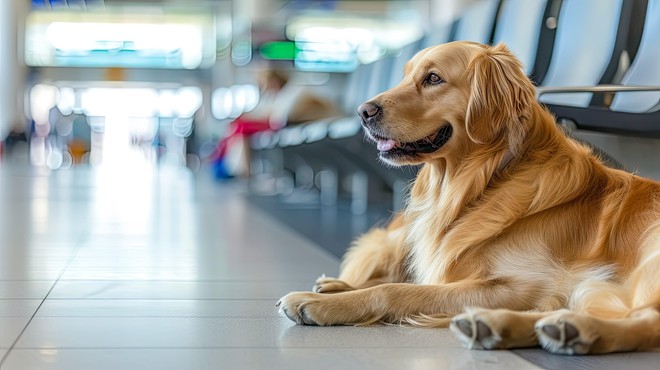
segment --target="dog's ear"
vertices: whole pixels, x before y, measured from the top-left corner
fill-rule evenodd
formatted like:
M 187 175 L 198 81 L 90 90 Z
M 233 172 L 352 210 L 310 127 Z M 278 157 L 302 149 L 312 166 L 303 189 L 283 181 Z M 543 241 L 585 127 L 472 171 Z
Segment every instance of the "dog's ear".
M 524 138 L 526 130 L 525 126 L 531 112 L 531 107 L 535 100 L 535 92 L 534 87 L 523 71 L 521 62 L 501 43 L 493 47 L 487 47 L 472 59 L 467 70 L 471 84 L 471 93 L 468 104 L 466 116 L 466 129 L 469 136 L 476 143 L 490 143 L 506 135 L 511 150 L 514 154 L 518 152 Z

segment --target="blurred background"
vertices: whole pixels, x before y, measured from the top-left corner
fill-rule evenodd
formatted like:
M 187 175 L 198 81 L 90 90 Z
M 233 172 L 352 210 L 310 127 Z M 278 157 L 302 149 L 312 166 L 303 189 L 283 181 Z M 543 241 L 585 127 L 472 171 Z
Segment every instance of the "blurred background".
M 384 225 L 404 203 L 417 167 L 392 168 L 380 162 L 376 146 L 364 138 L 356 107 L 402 80 L 404 64 L 422 48 L 457 40 L 506 45 L 521 60 L 542 101 L 568 133 L 593 145 L 611 164 L 660 181 L 660 0 L 126 0 L 0 0 L 0 369 L 215 369 L 307 368 L 452 369 L 568 369 L 577 367 L 604 369 L 658 369 L 660 352 L 576 358 L 550 355 L 539 349 L 485 352 L 464 350 L 447 330 L 424 330 L 396 326 L 319 328 L 296 325 L 276 312 L 275 301 L 292 290 L 308 290 L 319 275 L 337 276 L 341 257 L 354 239 L 376 225 Z
M 363 64 L 369 64 L 420 39 L 433 23 L 449 20 L 455 1 L 279 1 L 257 0 L 234 1 L 176 0 L 57 0 L 11 1 L 2 0 L 0 46 L 1 54 L 0 137 L 4 142 L 4 155 L 27 157 L 30 164 L 55 170 L 83 164 L 91 166 L 165 163 L 198 168 L 202 159 L 211 153 L 218 140 L 226 134 L 228 122 L 255 108 L 260 100 L 259 72 L 274 68 L 285 71 L 296 85 L 310 86 L 329 101 L 337 102 L 347 75 Z M 429 11 L 442 6 L 442 11 Z
M 417 168 L 387 168 L 378 162 L 376 149 L 364 139 L 356 113 L 357 105 L 398 83 L 403 74 L 403 64 L 424 47 L 455 40 L 469 40 L 489 44 L 505 42 L 524 64 L 525 71 L 539 88 L 539 97 L 575 135 L 596 145 L 628 169 L 656 179 L 660 178 L 656 154 L 660 153 L 658 111 L 660 76 L 660 7 L 657 0 L 417 0 L 405 1 L 329 0 L 290 1 L 276 0 L 16 0 L 1 0 L 0 11 L 0 161 L 51 171 L 68 171 L 74 168 L 112 168 L 126 174 L 166 167 L 179 167 L 221 182 L 241 182 L 257 202 L 317 239 L 326 226 L 311 227 L 309 221 L 323 218 L 319 212 L 332 206 L 348 216 L 330 216 L 339 223 L 357 217 L 348 239 L 401 207 Z M 327 244 L 343 246 L 334 252 L 340 256 L 346 243 L 333 240 Z M 606 86 L 597 94 L 592 86 Z

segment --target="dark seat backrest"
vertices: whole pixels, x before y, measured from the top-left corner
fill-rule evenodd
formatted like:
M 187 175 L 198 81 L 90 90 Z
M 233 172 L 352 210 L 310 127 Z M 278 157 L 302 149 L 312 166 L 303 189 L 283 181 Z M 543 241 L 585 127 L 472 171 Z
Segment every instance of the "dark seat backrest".
M 599 84 L 613 57 L 617 44 L 617 38 L 622 12 L 624 0 L 564 0 L 561 5 L 552 57 L 547 73 L 542 83 L 543 86 L 593 86 Z M 543 103 L 583 107 L 589 106 L 592 99 L 592 93 L 572 93 L 570 94 L 547 94 L 540 97 Z
M 450 41 L 460 41 L 458 40 L 471 41 L 486 44 L 490 43 L 494 25 L 500 0 L 477 0 L 466 8 L 454 25 L 449 37 Z
M 643 85 L 660 86 L 660 0 L 649 0 L 643 32 L 637 53 L 630 67 L 626 73 L 622 81 L 622 85 Z M 655 92 L 621 92 L 617 93 L 610 107 L 610 110 L 628 112 L 645 112 L 656 110 L 660 102 L 660 91 Z
M 501 42 L 505 43 L 510 50 L 520 59 L 524 66 L 526 74 L 531 74 L 534 67 L 539 43 L 539 35 L 544 23 L 544 13 L 549 0 L 503 0 L 499 12 L 493 40 L 493 44 L 497 44 Z

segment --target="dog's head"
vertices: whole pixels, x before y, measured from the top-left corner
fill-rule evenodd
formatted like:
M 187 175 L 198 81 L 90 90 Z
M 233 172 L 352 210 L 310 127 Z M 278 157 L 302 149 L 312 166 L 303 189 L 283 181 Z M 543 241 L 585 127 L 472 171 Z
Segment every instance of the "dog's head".
M 442 158 L 466 156 L 477 147 L 485 145 L 505 145 L 514 154 L 518 152 L 526 133 L 526 126 L 535 98 L 534 87 L 524 73 L 520 62 L 502 44 L 492 47 L 470 42 L 453 42 L 422 50 L 406 64 L 403 79 L 398 85 L 382 93 L 360 106 L 358 110 L 366 132 L 377 144 L 380 158 L 386 162 L 395 165 L 416 164 Z

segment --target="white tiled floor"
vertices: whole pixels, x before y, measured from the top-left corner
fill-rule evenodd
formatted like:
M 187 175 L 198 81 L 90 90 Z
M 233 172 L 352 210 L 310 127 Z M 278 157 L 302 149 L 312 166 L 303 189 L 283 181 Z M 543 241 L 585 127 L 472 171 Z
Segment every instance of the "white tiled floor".
M 429 330 L 390 326 L 358 328 L 352 327 L 299 327 L 278 315 L 274 303 L 288 291 L 309 289 L 317 275 L 336 275 L 340 261 L 244 200 L 240 186 L 215 184 L 202 175 L 195 178 L 184 169 L 78 169 L 51 172 L 0 163 L 0 369 L 193 369 L 220 368 L 243 369 L 279 368 L 296 369 L 347 369 L 354 368 L 405 369 L 473 368 L 480 369 L 538 368 L 512 351 L 470 351 L 463 349 L 447 330 Z M 548 367 L 566 367 L 566 360 L 533 352 L 524 352 L 540 358 L 536 362 Z M 639 364 L 657 364 L 658 354 L 650 353 Z

